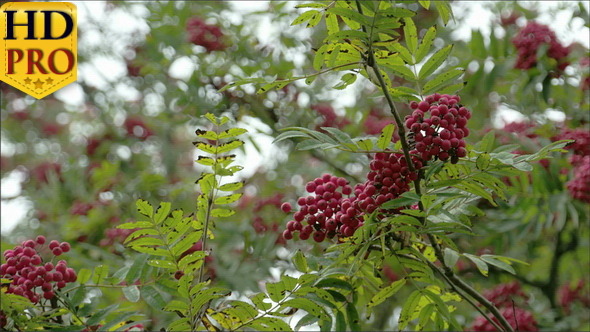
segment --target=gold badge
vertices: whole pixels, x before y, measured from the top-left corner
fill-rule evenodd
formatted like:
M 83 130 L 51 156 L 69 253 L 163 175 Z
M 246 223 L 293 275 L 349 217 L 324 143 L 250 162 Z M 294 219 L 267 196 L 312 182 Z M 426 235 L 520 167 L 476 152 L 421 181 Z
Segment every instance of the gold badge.
M 2 39 L 0 49 L 2 60 L 2 67 L 0 71 L 0 80 L 38 99 L 42 98 L 77 80 L 77 10 L 74 4 L 63 2 L 8 2 L 0 7 L 0 26 Z

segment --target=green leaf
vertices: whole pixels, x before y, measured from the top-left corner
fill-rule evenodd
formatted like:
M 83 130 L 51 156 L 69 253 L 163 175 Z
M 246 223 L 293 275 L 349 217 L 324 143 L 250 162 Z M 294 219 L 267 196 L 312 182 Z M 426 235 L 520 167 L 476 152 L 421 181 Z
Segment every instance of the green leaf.
M 98 324 L 109 314 L 119 307 L 119 304 L 114 304 L 99 310 L 90 317 L 86 322 L 88 326 L 92 325 L 96 325 Z
M 336 7 L 332 7 L 326 12 L 330 13 L 335 14 L 342 17 L 345 17 L 354 21 L 362 25 L 369 26 L 370 24 L 368 18 L 354 10 L 348 9 L 349 8 Z M 353 28 L 352 25 L 351 28 Z M 352 29 L 355 30 L 357 29 Z
M 408 206 L 414 204 L 418 201 L 418 199 L 405 197 L 400 197 L 386 202 L 381 205 L 381 208 L 386 209 L 395 209 L 402 206 Z
M 444 47 L 435 53 L 426 61 L 422 67 L 419 72 L 418 78 L 421 80 L 425 79 L 437 69 L 439 68 L 442 63 L 446 60 L 450 53 L 453 47 L 452 44 Z
M 320 128 L 324 130 L 331 134 L 338 142 L 354 151 L 358 150 L 357 146 L 348 134 L 336 128 L 332 127 L 322 127 Z
M 360 149 L 367 151 L 371 151 L 373 148 L 373 141 L 370 139 L 362 139 L 357 141 L 357 145 L 361 148 Z
M 154 223 L 159 224 L 165 220 L 170 212 L 171 208 L 171 203 L 167 202 L 161 202 L 159 207 L 156 211 L 154 218 Z
M 481 59 L 485 59 L 488 55 L 484 41 L 482 33 L 478 30 L 472 30 L 471 36 L 471 40 L 469 43 L 469 47 L 474 57 Z
M 476 165 L 477 169 L 482 170 L 486 170 L 488 167 L 489 166 L 491 157 L 490 156 L 488 153 L 481 153 L 483 154 L 479 154 L 476 160 Z
M 249 132 L 245 129 L 241 128 L 231 128 L 219 133 L 218 138 L 219 139 L 223 139 L 232 138 L 243 134 Z
M 235 149 L 243 145 L 244 143 L 243 141 L 239 140 L 234 140 L 220 145 L 219 145 L 216 150 L 216 153 L 219 154 L 225 153 Z
M 136 222 L 130 222 L 122 224 L 117 226 L 117 228 L 122 229 L 126 229 L 145 228 L 151 228 L 153 227 L 153 223 L 149 221 L 140 221 Z
M 306 27 L 309 28 L 315 27 L 321 20 L 322 16 L 323 16 L 321 12 L 317 11 L 310 19 Z
M 249 327 L 257 331 L 290 331 L 293 329 L 287 323 L 279 318 L 273 317 L 260 317 L 255 319 L 248 324 Z
M 305 273 L 309 272 L 309 268 L 307 264 L 307 261 L 301 250 L 297 250 L 297 251 L 294 256 L 293 255 L 292 261 L 296 268 L 301 272 Z
M 447 1 L 434 1 L 434 3 L 445 25 L 448 23 L 451 18 L 453 18 L 452 10 L 450 6 Z
M 488 274 L 488 267 L 485 261 L 474 255 L 473 255 L 465 253 L 462 255 L 464 256 L 471 260 L 476 266 L 482 275 L 486 276 L 487 278 Z
M 377 142 L 377 146 L 382 150 L 384 150 L 388 147 L 391 142 L 392 137 L 395 129 L 395 126 L 392 122 L 384 127 L 379 138 Z
M 100 284 L 108 275 L 109 270 L 109 266 L 107 265 L 100 265 L 96 267 L 95 266 L 94 273 L 92 279 L 93 283 L 98 284 Z
M 314 17 L 312 16 L 319 14 L 320 12 L 316 10 L 310 10 L 303 13 L 294 20 L 291 24 L 291 26 L 301 24 L 308 21 Z
M 235 214 L 235 211 L 233 210 L 221 208 L 214 208 L 216 209 L 212 209 L 211 214 L 212 217 L 227 217 L 231 216 Z
M 459 258 L 459 253 L 456 252 L 456 251 L 449 248 L 445 248 L 444 251 L 444 261 L 445 265 L 452 268 L 455 265 Z
M 287 139 L 287 138 L 300 137 L 310 138 L 311 136 L 307 133 L 295 130 L 289 130 L 291 131 L 287 131 L 280 134 L 274 139 L 273 143 L 274 143 Z
M 92 271 L 86 268 L 83 268 L 79 270 L 77 274 L 77 282 L 81 283 L 79 284 L 83 284 L 87 283 L 92 275 Z
M 415 62 L 418 63 L 427 55 L 429 51 L 436 36 L 436 25 L 429 28 L 422 39 L 420 44 L 415 54 Z
M 244 183 L 245 182 L 241 181 L 239 182 L 233 182 L 222 185 L 218 188 L 218 190 L 223 191 L 234 191 L 239 189 L 243 187 Z
M 147 262 L 148 265 L 153 266 L 158 268 L 169 269 L 176 269 L 176 267 L 173 262 L 164 260 L 158 260 L 152 259 Z
M 218 205 L 229 204 L 234 202 L 238 200 L 242 195 L 241 193 L 237 193 L 229 195 L 217 197 L 214 202 L 214 204 Z
M 412 19 L 408 17 L 409 18 L 404 18 L 404 22 L 405 24 L 403 28 L 406 44 L 409 50 L 412 54 L 416 53 L 417 50 L 418 40 L 417 30 L 415 25 Z
M 299 4 L 294 7 L 296 8 L 326 8 L 328 4 L 324 3 L 320 3 L 316 2 L 315 3 L 311 3 Z
M 217 133 L 213 131 L 209 131 L 198 129 L 195 132 L 196 136 L 202 138 L 209 140 L 217 140 L 218 138 L 218 137 Z
M 349 85 L 354 83 L 356 81 L 357 77 L 357 75 L 353 73 L 345 73 L 341 78 L 341 82 L 338 83 L 334 86 L 333 87 L 334 89 L 341 90 L 345 88 Z
M 346 308 L 346 312 L 348 324 L 352 332 L 353 331 L 360 331 L 361 329 L 359 316 L 358 312 L 354 303 L 348 302 L 347 303 Z
M 125 298 L 131 302 L 135 302 L 139 301 L 140 297 L 140 292 L 139 288 L 135 285 L 131 285 L 131 286 L 124 287 L 122 290 L 125 297 Z
M 416 308 L 421 300 L 422 296 L 420 289 L 416 289 L 418 290 L 414 290 L 406 300 L 402 308 L 398 322 L 398 329 L 403 331 L 411 320 Z
M 136 202 L 136 207 L 137 205 L 138 212 L 150 218 L 154 217 L 153 216 L 153 208 L 150 204 L 150 203 L 144 200 L 140 199 L 139 198 Z
M 461 68 L 455 68 L 448 71 L 438 74 L 433 78 L 426 83 L 423 88 L 423 94 L 430 94 L 438 90 L 443 86 L 450 84 L 454 79 L 462 75 L 466 71 Z
M 129 284 L 130 284 L 134 282 L 138 279 L 141 274 L 142 269 L 144 268 L 148 257 L 148 255 L 137 255 L 128 272 L 126 276 L 125 281 Z
M 430 0 L 420 0 L 418 1 L 422 7 L 428 10 L 430 5 Z
M 480 258 L 487 263 L 494 266 L 498 268 L 506 271 L 516 276 L 516 272 L 512 266 L 506 262 L 500 260 L 495 258 L 495 256 L 491 255 L 481 255 Z
M 409 50 L 398 42 L 394 42 L 389 48 L 388 46 L 389 49 L 397 52 L 404 62 L 411 64 L 415 63 L 412 55 Z M 413 73 L 411 76 L 414 77 Z
M 332 35 L 338 32 L 339 32 L 339 28 L 338 19 L 336 15 L 331 13 L 326 13 L 325 16 L 325 20 L 328 33 L 328 35 Z
M 212 145 L 207 143 L 199 142 L 193 142 L 193 146 L 194 144 L 196 148 L 206 153 L 213 154 L 217 153 L 216 152 L 216 150 L 215 146 Z
M 374 295 L 367 305 L 369 309 L 380 304 L 393 295 L 399 291 L 406 283 L 406 278 L 394 282 L 390 285 L 382 289 Z

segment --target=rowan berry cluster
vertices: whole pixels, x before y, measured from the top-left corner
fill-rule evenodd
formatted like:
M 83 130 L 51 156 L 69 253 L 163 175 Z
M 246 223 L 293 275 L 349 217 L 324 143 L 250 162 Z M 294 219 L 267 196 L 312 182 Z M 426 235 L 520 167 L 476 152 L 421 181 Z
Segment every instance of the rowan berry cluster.
M 99 242 L 99 246 L 104 247 L 112 247 L 114 243 L 123 243 L 128 236 L 140 228 L 128 229 L 110 228 L 106 229 L 104 233 L 105 237 Z
M 574 169 L 574 177 L 567 183 L 567 187 L 572 197 L 581 201 L 588 203 L 590 203 L 590 154 L 579 159 L 575 168 Z
M 410 170 L 402 153 L 384 153 L 376 153 L 370 164 L 370 171 L 365 182 L 356 185 L 353 189 L 344 178 L 326 174 L 306 184 L 306 191 L 312 195 L 299 198 L 297 202 L 301 209 L 293 214 L 294 220 L 287 222 L 287 228 L 283 233 L 283 237 L 288 240 L 293 238 L 293 232 L 299 232 L 299 238 L 306 241 L 311 235 L 316 242 L 323 242 L 326 238 L 330 239 L 337 235 L 341 237 L 350 237 L 364 223 L 364 215 L 370 214 L 378 210 L 378 213 L 391 213 L 396 211 L 388 211 L 378 208 L 385 202 L 396 198 L 410 189 L 410 182 L 417 179 L 417 173 Z M 422 163 L 417 157 L 413 157 L 414 166 L 418 169 L 422 167 Z M 282 206 L 283 212 L 291 211 L 291 206 L 287 203 Z M 304 220 L 307 225 L 303 225 Z
M 576 166 L 581 163 L 583 158 L 590 155 L 590 130 L 581 128 L 573 129 L 565 128 L 557 135 L 552 138 L 553 141 L 569 139 L 575 141 L 565 148 L 573 152 L 573 156 L 569 159 L 572 165 Z
M 590 307 L 590 296 L 587 291 L 584 293 L 584 288 L 585 284 L 584 280 L 579 280 L 579 282 L 572 288 L 570 284 L 563 285 L 558 291 L 558 297 L 560 306 L 561 306 L 566 314 L 570 313 L 572 304 L 577 301 L 581 302 L 585 307 Z
M 439 160 L 446 161 L 450 159 L 452 163 L 457 163 L 458 159 L 467 155 L 466 144 L 464 140 L 469 134 L 469 130 L 466 126 L 468 120 L 471 116 L 471 112 L 466 108 L 460 104 L 460 97 L 455 95 L 440 94 L 436 93 L 427 97 L 419 103 L 414 101 L 410 103 L 410 108 L 414 110 L 411 115 L 406 116 L 405 121 L 405 126 L 410 130 L 415 142 L 414 148 L 410 153 L 416 155 L 421 156 L 423 162 L 427 162 L 433 158 L 438 158 Z
M 192 17 L 188 19 L 186 28 L 188 35 L 188 40 L 196 45 L 202 46 L 209 52 L 221 50 L 224 50 L 226 47 L 222 41 L 224 34 L 218 26 L 207 24 L 199 17 Z
M 537 324 L 533 316 L 530 312 L 514 305 L 524 305 L 529 296 L 521 289 L 520 283 L 514 282 L 499 285 L 493 289 L 482 293 L 487 299 L 500 309 L 501 313 L 511 325 L 511 326 L 519 331 L 537 331 Z M 495 327 L 483 316 L 477 317 L 472 326 L 472 331 L 496 331 Z M 498 323 L 497 319 L 494 316 L 493 320 Z
M 494 289 L 486 291 L 483 294 L 488 300 L 498 307 L 512 306 L 513 300 L 522 299 L 528 299 L 528 296 L 523 292 L 519 283 L 515 281 L 509 283 L 497 285 Z
M 318 129 L 322 127 L 329 127 L 342 128 L 350 123 L 350 121 L 344 117 L 338 116 L 332 106 L 325 104 L 318 104 L 316 105 L 312 105 L 311 108 L 322 116 L 323 120 L 317 127 Z
M 537 323 L 531 312 L 517 307 L 503 307 L 500 311 L 502 315 L 515 330 L 522 331 L 538 331 Z M 498 331 L 484 316 L 478 316 L 472 326 L 471 331 Z M 495 323 L 499 324 L 499 323 L 496 317 L 492 317 L 492 319 Z
M 565 58 L 569 55 L 570 49 L 562 45 L 558 40 L 554 32 L 548 26 L 532 21 L 519 31 L 512 41 L 513 45 L 517 48 L 518 58 L 514 68 L 526 70 L 535 66 L 537 62 L 537 51 L 542 44 L 548 44 L 547 56 L 554 59 L 558 62 L 558 70 L 564 70 L 569 64 Z
M 26 240 L 21 244 L 10 250 L 5 250 L 4 255 L 6 262 L 0 266 L 0 275 L 4 278 L 12 280 L 6 292 L 26 297 L 33 303 L 38 303 L 41 298 L 52 299 L 55 295 L 54 290 L 64 288 L 67 283 L 76 281 L 77 275 L 74 269 L 68 267 L 66 261 L 61 260 L 55 265 L 51 262 L 54 258 L 71 250 L 70 244 L 66 242 L 50 241 L 46 248 L 46 238 L 43 236 L 37 236 L 36 240 Z M 53 256 L 48 260 L 43 260 L 41 252 L 47 248 Z
M 152 131 L 145 123 L 141 118 L 133 116 L 127 118 L 124 122 L 124 126 L 126 130 L 129 137 L 135 137 L 144 140 L 150 136 L 155 135 Z

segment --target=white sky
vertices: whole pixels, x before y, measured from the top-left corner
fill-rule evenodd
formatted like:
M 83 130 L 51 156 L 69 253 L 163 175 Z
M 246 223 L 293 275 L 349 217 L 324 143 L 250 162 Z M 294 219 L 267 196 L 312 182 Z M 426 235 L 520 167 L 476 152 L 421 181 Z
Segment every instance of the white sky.
M 560 12 L 556 18 L 552 18 L 549 14 L 559 5 L 560 1 L 543 1 L 535 3 L 541 13 L 537 21 L 548 25 L 555 30 L 560 40 L 567 45 L 575 40 L 590 49 L 590 30 L 583 27 L 583 20 L 578 18 L 571 20 L 572 13 L 566 11 Z M 473 29 L 480 29 L 484 36 L 489 34 L 491 22 L 495 19 L 490 11 L 484 9 L 484 1 L 462 1 L 453 3 L 455 14 L 460 18 L 465 11 L 470 13 L 460 26 L 449 25 L 449 29 L 454 29 L 454 36 L 461 39 L 468 40 Z M 147 31 L 147 25 L 143 22 L 136 20 L 136 24 L 110 24 L 114 22 L 129 21 L 122 17 L 104 14 L 105 3 L 101 1 L 77 1 L 79 26 L 85 24 L 88 20 L 88 13 L 92 13 L 92 19 L 102 24 L 106 27 L 116 27 L 117 32 L 132 32 L 137 29 Z M 25 199 L 21 197 L 13 200 L 2 201 L 0 209 L 1 233 L 6 234 L 13 229 L 17 222 L 23 219 L 32 204 Z M 23 177 L 16 172 L 2 179 L 0 194 L 2 198 L 16 197 L 20 195 L 20 183 Z M 239 19 L 241 13 L 267 10 L 268 5 L 267 1 L 231 1 L 231 5 L 237 15 L 228 19 Z M 83 104 L 83 96 L 79 85 L 74 83 L 56 93 L 56 97 L 72 104 Z M 98 59 L 96 65 L 112 76 L 124 75 L 125 71 L 121 64 L 108 59 Z M 342 91 L 334 91 L 334 108 L 340 109 L 354 104 L 354 95 L 342 89 Z M 274 32 L 271 20 L 269 18 L 258 21 L 257 36 L 262 42 L 269 41 Z M 249 160 L 259 160 L 266 163 L 274 157 L 271 149 L 266 149 L 266 154 L 256 157 L 252 156 L 257 153 L 254 149 L 248 148 Z M 192 64 L 180 61 L 171 69 L 171 76 L 182 76 Z M 103 79 L 99 73 L 84 69 L 79 76 L 99 82 Z M 79 45 L 100 41 L 101 35 L 97 33 L 87 33 L 84 40 L 79 40 Z M 143 6 L 139 4 L 133 8 L 134 15 L 144 17 L 148 14 Z M 246 165 L 245 173 L 251 173 L 261 164 L 257 163 Z M 508 118 L 514 118 L 518 116 L 506 109 L 503 114 L 508 114 Z M 262 134 L 259 139 L 266 140 L 264 145 L 270 145 L 269 138 Z M 128 94 L 133 92 L 122 87 L 122 93 Z M 520 1 L 526 8 L 530 1 Z M 571 28 L 566 27 L 565 22 L 571 22 Z M 7 148 L 3 141 L 1 149 Z M 585 2 L 587 9 L 590 3 Z M 552 114 L 558 117 L 561 114 Z

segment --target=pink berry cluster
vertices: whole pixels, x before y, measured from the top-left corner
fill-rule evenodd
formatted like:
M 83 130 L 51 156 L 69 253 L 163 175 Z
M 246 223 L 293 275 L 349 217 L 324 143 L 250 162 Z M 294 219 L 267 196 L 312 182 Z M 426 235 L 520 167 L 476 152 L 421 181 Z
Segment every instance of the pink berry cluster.
M 558 40 L 554 32 L 547 26 L 530 20 L 519 32 L 512 40 L 513 45 L 517 48 L 518 58 L 514 68 L 526 70 L 535 66 L 537 62 L 537 51 L 542 44 L 548 44 L 547 56 L 558 61 L 558 70 L 564 70 L 569 64 L 566 59 L 570 52 L 569 48 L 562 45 Z
M 529 296 L 523 292 L 519 283 L 515 281 L 508 283 L 499 285 L 493 289 L 483 293 L 484 296 L 497 307 L 499 308 L 502 314 L 514 329 L 518 326 L 518 331 L 537 331 L 537 324 L 533 316 L 530 312 L 514 305 L 523 305 Z M 472 331 L 496 331 L 495 327 L 483 316 L 477 317 L 472 326 Z M 498 323 L 497 319 L 493 318 L 494 322 Z
M 515 330 L 520 331 L 538 331 L 537 323 L 531 312 L 517 307 L 503 307 L 500 311 L 502 315 Z M 477 317 L 470 330 L 471 331 L 487 331 L 494 332 L 498 330 L 483 316 Z M 497 318 L 493 317 L 491 318 L 495 323 L 499 324 Z
M 558 298 L 559 304 L 563 309 L 566 314 L 569 314 L 571 310 L 571 305 L 575 302 L 579 301 L 586 307 L 590 307 L 590 294 L 588 294 L 588 291 L 584 291 L 585 281 L 580 279 L 573 289 L 570 284 L 566 284 L 559 288 L 558 293 Z
M 525 301 L 529 297 L 522 291 L 521 286 L 518 282 L 514 281 L 512 282 L 498 285 L 494 289 L 486 291 L 483 294 L 488 300 L 498 307 L 512 306 L 512 300 L 524 299 Z
M 376 135 L 380 133 L 385 126 L 391 123 L 394 123 L 394 120 L 390 117 L 385 116 L 382 112 L 376 108 L 371 109 L 362 126 L 365 133 L 369 135 Z M 399 141 L 399 135 L 396 130 L 392 138 L 392 141 Z
M 154 135 L 153 131 L 149 128 L 141 118 L 134 116 L 126 118 L 123 124 L 126 130 L 129 137 L 135 137 L 144 140 L 153 135 Z
M 110 228 L 105 230 L 104 235 L 106 236 L 98 243 L 102 247 L 112 247 L 114 243 L 123 243 L 127 237 L 139 228 L 132 229 L 128 229 Z
M 573 152 L 573 156 L 571 157 L 570 162 L 575 166 L 579 164 L 585 156 L 590 156 L 590 130 L 582 128 L 578 128 L 574 129 L 565 128 L 557 135 L 552 138 L 553 141 L 563 140 L 567 139 L 574 140 L 574 142 L 565 148 Z
M 53 240 L 45 248 L 46 238 L 43 236 L 37 236 L 35 240 L 27 240 L 13 249 L 4 251 L 4 256 L 7 262 L 0 266 L 0 273 L 2 277 L 12 280 L 7 292 L 26 297 L 33 303 L 38 303 L 41 298 L 50 299 L 55 296 L 54 290 L 64 288 L 67 283 L 76 281 L 77 275 L 74 269 L 68 267 L 66 261 L 61 260 L 55 265 L 49 261 L 44 261 L 42 257 L 41 251 L 47 248 L 53 256 L 50 260 L 71 250 L 70 243 Z
M 567 183 L 567 187 L 572 197 L 581 201 L 588 203 L 590 203 L 590 154 L 580 159 L 574 169 L 574 177 Z
M 350 121 L 344 117 L 338 116 L 332 106 L 325 104 L 317 104 L 312 106 L 310 108 L 318 113 L 322 116 L 323 120 L 320 124 L 318 124 L 317 128 L 324 127 L 329 127 L 342 128 L 350 123 Z
M 209 52 L 221 50 L 224 50 L 226 47 L 222 41 L 224 35 L 218 26 L 206 24 L 200 17 L 191 17 L 187 22 L 186 28 L 188 35 L 188 40 L 194 44 L 202 46 Z
M 466 144 L 464 140 L 469 134 L 469 130 L 466 125 L 471 116 L 471 112 L 459 103 L 461 99 L 460 96 L 434 93 L 419 103 L 414 101 L 410 103 L 410 108 L 414 110 L 411 115 L 406 116 L 405 121 L 405 126 L 413 133 L 415 142 L 415 147 L 410 153 L 421 157 L 424 163 L 434 158 L 444 161 L 451 160 L 452 163 L 457 163 L 459 158 L 467 156 Z

